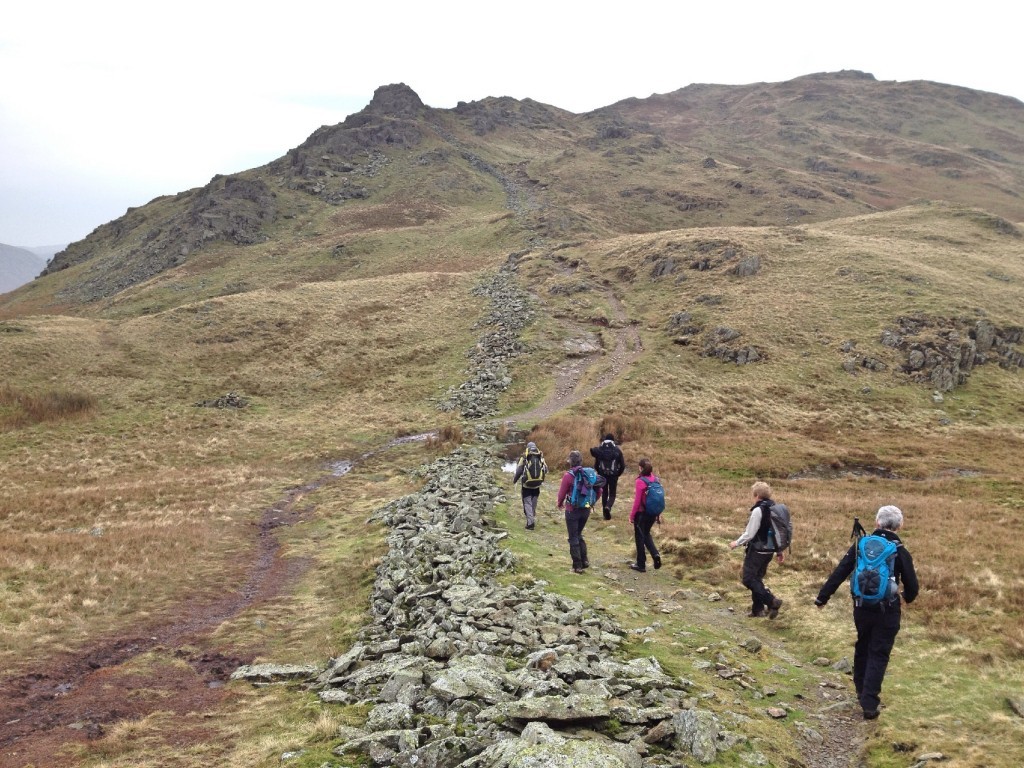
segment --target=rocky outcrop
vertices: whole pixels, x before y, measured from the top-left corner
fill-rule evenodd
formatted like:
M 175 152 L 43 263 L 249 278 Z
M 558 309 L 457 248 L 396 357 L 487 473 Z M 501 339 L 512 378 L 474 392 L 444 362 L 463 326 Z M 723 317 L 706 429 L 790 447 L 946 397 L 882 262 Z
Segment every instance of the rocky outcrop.
M 85 240 L 75 244 L 54 257 L 44 274 L 48 274 L 93 258 L 105 249 L 110 254 L 102 257 L 106 268 L 90 270 L 95 275 L 60 293 L 61 297 L 89 301 L 110 296 L 184 263 L 192 253 L 214 242 L 228 242 L 238 245 L 249 245 L 267 240 L 264 228 L 275 220 L 277 208 L 275 195 L 262 180 L 235 176 L 216 176 L 205 187 L 177 196 L 187 203 L 181 212 L 166 219 L 149 221 L 141 210 L 130 211 L 124 217 L 99 228 Z
M 498 412 L 498 396 L 506 390 L 513 380 L 507 363 L 522 353 L 523 347 L 519 337 L 523 329 L 532 321 L 533 313 L 528 297 L 515 282 L 516 258 L 511 258 L 493 277 L 473 290 L 476 295 L 489 297 L 491 301 L 490 312 L 480 323 L 486 330 L 475 347 L 468 353 L 471 361 L 468 379 L 457 387 L 451 388 L 438 407 L 443 411 L 460 411 L 465 418 L 481 418 Z
M 993 363 L 1007 369 L 1018 369 L 1024 367 L 1024 354 L 1016 347 L 1024 335 L 1024 328 L 1017 326 L 998 327 L 987 319 L 947 318 L 917 315 L 897 317 L 895 327 L 883 331 L 880 341 L 883 345 L 898 351 L 904 357 L 900 370 L 916 381 L 926 384 L 938 392 L 947 392 L 965 383 L 976 366 Z

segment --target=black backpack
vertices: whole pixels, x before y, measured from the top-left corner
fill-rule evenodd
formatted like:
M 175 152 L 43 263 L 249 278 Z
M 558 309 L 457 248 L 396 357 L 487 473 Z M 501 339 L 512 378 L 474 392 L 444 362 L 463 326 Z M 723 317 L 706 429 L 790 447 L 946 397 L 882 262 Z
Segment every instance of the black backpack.
M 523 458 L 524 464 L 524 468 L 521 481 L 523 488 L 532 489 L 540 488 L 546 476 L 546 465 L 542 453 L 538 452 L 526 453 Z
M 770 516 L 769 543 L 773 545 L 774 551 L 783 552 L 791 546 L 793 533 L 790 511 L 785 504 L 773 503 L 769 511 Z

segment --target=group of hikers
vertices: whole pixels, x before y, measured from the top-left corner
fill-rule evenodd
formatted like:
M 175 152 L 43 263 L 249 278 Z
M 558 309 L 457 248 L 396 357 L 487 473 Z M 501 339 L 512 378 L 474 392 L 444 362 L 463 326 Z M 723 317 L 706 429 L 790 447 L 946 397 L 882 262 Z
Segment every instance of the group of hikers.
M 911 555 L 897 535 L 904 522 L 902 510 L 887 504 L 877 509 L 874 532 L 870 535 L 855 521 L 854 542 L 820 589 L 814 603 L 820 610 L 845 581 L 850 580 L 856 636 L 852 678 L 865 721 L 879 717 L 882 682 L 901 621 L 901 600 L 910 603 L 917 597 L 919 586 Z M 623 454 L 612 434 L 606 434 L 599 445 L 590 449 L 595 466 L 585 468 L 581 451 L 571 450 L 567 458 L 568 470 L 561 476 L 556 507 L 564 512 L 573 573 L 583 574 L 590 564 L 583 531 L 599 498 L 604 520 L 611 520 L 619 477 L 627 470 Z M 772 500 L 772 488 L 760 480 L 750 487 L 753 501 L 745 530 L 729 544 L 730 550 L 745 546 L 741 582 L 751 594 L 750 618 L 776 618 L 784 601 L 769 590 L 764 581 L 773 558 L 783 563 L 793 535 L 787 507 Z M 653 525 L 660 523 L 665 507 L 665 492 L 649 458 L 640 458 L 629 519 L 633 527 L 636 555 L 628 567 L 644 574 L 648 552 L 656 570 L 663 564 L 652 534 Z M 527 531 L 535 529 L 537 502 L 547 471 L 547 464 L 537 445 L 530 441 L 515 467 L 513 484 L 520 483 Z

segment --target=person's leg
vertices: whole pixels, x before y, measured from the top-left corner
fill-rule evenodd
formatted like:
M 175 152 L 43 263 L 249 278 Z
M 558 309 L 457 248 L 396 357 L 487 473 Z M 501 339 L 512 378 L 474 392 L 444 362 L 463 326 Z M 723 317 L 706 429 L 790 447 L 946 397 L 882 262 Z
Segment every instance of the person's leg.
M 853 681 L 859 701 L 863 688 L 863 684 L 874 625 L 875 613 L 869 610 L 855 608 L 853 612 L 854 623 L 857 633 L 857 637 L 854 647 L 853 672 Z
M 655 569 L 661 568 L 661 557 L 655 543 L 651 532 L 657 519 L 644 516 L 647 518 L 643 521 L 644 535 L 644 544 L 646 548 L 651 554 Z
M 605 499 L 605 510 L 606 519 L 610 519 L 612 510 L 616 499 L 618 476 L 614 476 L 612 477 L 608 477 L 605 487 L 606 492 Z
M 581 568 L 586 568 L 590 565 L 588 556 L 587 545 L 583 534 L 583 530 L 588 522 L 590 513 L 589 510 L 584 510 L 580 513 L 581 517 L 579 527 L 579 541 L 581 564 Z
M 526 522 L 526 527 L 533 530 L 536 520 L 536 510 L 539 494 L 532 493 L 528 494 L 523 493 L 522 500 Z
M 634 530 L 635 550 L 635 560 L 636 570 L 644 570 L 646 566 L 645 536 L 639 516 L 633 526 Z
M 867 656 L 860 695 L 860 702 L 866 718 L 879 710 L 882 684 L 895 640 L 900 628 L 901 614 L 898 605 L 882 612 L 876 621 L 867 650 Z
M 579 513 L 574 510 L 571 511 L 567 510 L 565 514 L 565 519 L 568 537 L 569 550 L 572 561 L 572 566 L 574 570 L 578 570 L 582 568 L 582 561 L 579 544 L 580 538 L 579 533 Z
M 773 556 L 772 553 L 759 553 L 748 547 L 744 560 L 742 575 L 742 584 L 751 591 L 752 601 L 752 614 L 756 615 L 773 604 L 774 598 L 766 588 L 763 579 L 766 574 L 768 564 Z

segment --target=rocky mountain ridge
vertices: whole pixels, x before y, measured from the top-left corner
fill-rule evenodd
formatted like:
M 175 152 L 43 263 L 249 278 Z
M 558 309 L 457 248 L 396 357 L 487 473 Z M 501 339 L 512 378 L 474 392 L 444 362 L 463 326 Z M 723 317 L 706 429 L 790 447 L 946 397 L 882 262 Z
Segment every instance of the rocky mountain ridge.
M 380 87 L 367 107 L 336 125 L 316 129 L 307 140 L 265 167 L 213 180 L 204 187 L 157 200 L 103 226 L 55 256 L 45 274 L 88 264 L 87 272 L 60 291 L 63 301 L 91 302 L 114 295 L 191 261 L 196 253 L 217 244 L 227 245 L 232 258 L 243 259 L 245 247 L 264 242 L 287 244 L 297 215 L 315 208 L 416 200 L 421 205 L 479 205 L 482 193 L 497 183 L 506 191 L 505 205 L 493 206 L 495 216 L 511 209 L 517 229 L 529 238 L 597 237 L 713 225 L 780 225 L 821 220 L 895 208 L 921 197 L 978 205 L 1011 221 L 1024 221 L 1024 203 L 1018 191 L 1024 183 L 1024 105 L 1011 98 L 932 83 L 884 83 L 860 72 L 814 74 L 783 83 L 736 86 L 693 85 L 672 93 L 624 101 L 580 116 L 529 100 L 491 98 L 446 109 L 430 108 L 404 83 Z

